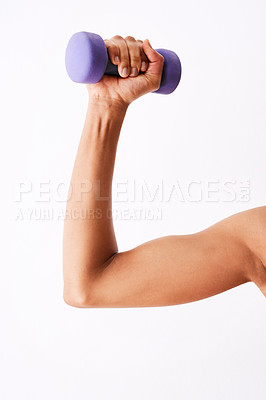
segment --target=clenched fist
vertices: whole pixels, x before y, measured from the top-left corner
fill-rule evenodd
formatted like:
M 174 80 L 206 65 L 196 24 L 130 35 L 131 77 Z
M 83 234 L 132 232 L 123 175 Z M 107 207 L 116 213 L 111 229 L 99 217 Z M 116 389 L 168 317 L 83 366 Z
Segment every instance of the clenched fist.
M 140 40 L 136 40 L 131 35 L 124 38 L 117 35 L 109 39 L 104 40 L 111 62 L 118 66 L 119 76 L 110 76 L 104 75 L 98 83 L 87 85 L 89 96 L 91 101 L 101 102 L 101 101 L 122 104 L 127 106 L 139 97 L 147 93 L 157 90 L 160 86 L 161 79 L 164 61 L 164 57 L 151 47 L 149 40 L 145 38 L 144 42 Z

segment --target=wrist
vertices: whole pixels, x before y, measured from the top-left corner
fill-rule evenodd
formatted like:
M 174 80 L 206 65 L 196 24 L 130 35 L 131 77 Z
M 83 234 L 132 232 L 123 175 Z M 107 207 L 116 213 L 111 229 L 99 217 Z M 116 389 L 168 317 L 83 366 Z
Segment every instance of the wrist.
M 89 99 L 88 106 L 107 111 L 109 110 L 113 112 L 126 112 L 127 109 L 129 105 L 129 103 L 127 103 L 122 99 L 104 96 L 97 93 L 91 94 L 93 93 L 89 93 Z
M 94 143 L 97 147 L 102 142 L 112 142 L 116 143 L 119 137 L 120 132 L 127 109 L 128 105 L 115 101 L 111 101 L 108 99 L 104 99 L 102 98 L 97 100 L 97 102 L 95 98 L 90 97 L 87 110 L 84 126 L 83 132 L 83 136 L 87 138 L 86 140 L 89 140 L 91 148 Z
M 90 100 L 88 103 L 86 118 L 86 120 L 90 121 L 91 123 L 96 122 L 100 123 L 99 128 L 100 130 L 107 126 L 111 128 L 118 125 L 122 125 L 124 119 L 127 111 L 127 106 L 119 104 L 115 102 L 103 101 L 95 102 Z

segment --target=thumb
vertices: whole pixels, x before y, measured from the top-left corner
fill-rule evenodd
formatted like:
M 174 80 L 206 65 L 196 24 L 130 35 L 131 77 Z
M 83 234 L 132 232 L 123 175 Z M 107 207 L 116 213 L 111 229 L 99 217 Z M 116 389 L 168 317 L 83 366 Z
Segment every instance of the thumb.
M 154 49 L 152 47 L 148 39 L 145 39 L 143 43 L 143 50 L 149 61 L 149 65 L 147 70 L 146 73 L 150 74 L 161 75 L 163 67 L 164 61 L 164 57 L 160 54 Z

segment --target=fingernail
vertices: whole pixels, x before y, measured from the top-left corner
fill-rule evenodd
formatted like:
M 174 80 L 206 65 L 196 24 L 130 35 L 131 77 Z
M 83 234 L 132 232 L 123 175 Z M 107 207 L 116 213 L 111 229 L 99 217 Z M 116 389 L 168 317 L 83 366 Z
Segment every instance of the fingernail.
M 144 61 L 142 61 L 141 65 L 141 69 L 145 69 L 146 67 L 146 62 Z
M 125 76 L 128 74 L 128 68 L 126 67 L 124 67 L 122 71 L 122 75 Z
M 131 70 L 130 76 L 135 76 L 139 73 L 138 72 L 137 68 L 133 67 Z
M 116 55 L 114 61 L 117 62 L 119 62 L 119 57 L 117 56 Z

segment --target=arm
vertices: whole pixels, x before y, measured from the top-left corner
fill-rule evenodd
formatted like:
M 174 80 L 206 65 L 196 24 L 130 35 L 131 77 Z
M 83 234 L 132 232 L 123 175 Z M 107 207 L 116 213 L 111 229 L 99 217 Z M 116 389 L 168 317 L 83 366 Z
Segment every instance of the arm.
M 111 189 L 116 150 L 122 124 L 129 104 L 136 98 L 158 87 L 163 65 L 163 58 L 145 42 L 143 44 L 144 56 L 141 51 L 135 67 L 139 68 L 145 54 L 149 60 L 149 65 L 144 75 L 124 79 L 105 76 L 102 81 L 89 87 L 89 101 L 87 114 L 76 158 L 71 181 L 71 195 L 68 201 L 64 230 L 63 264 L 64 270 L 64 299 L 68 304 L 78 307 L 131 307 L 171 305 L 198 300 L 215 294 L 252 280 L 264 287 L 266 279 L 266 273 L 262 261 L 264 253 L 264 244 L 256 247 L 254 238 L 265 238 L 265 223 L 261 232 L 257 224 L 251 239 L 243 236 L 243 227 L 247 220 L 252 221 L 252 216 L 245 213 L 235 215 L 201 232 L 192 235 L 164 237 L 141 245 L 129 251 L 118 253 L 112 220 L 108 216 L 111 209 Z M 114 63 L 115 51 L 119 50 L 120 60 L 119 67 L 122 77 L 122 68 L 130 61 L 123 56 L 123 38 L 118 38 L 116 48 L 107 41 L 107 46 Z M 259 212 L 265 218 L 266 214 L 264 206 Z M 131 37 L 131 47 L 135 47 Z

